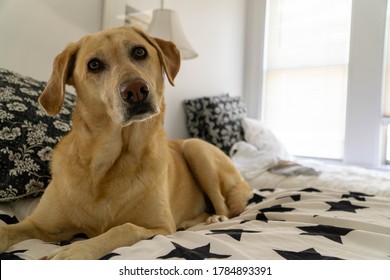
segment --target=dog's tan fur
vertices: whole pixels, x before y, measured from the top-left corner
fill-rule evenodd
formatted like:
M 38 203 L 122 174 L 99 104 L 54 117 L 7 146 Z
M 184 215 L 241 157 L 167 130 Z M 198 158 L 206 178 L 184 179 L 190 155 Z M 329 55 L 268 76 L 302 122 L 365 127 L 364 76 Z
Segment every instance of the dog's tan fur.
M 132 245 L 138 241 L 159 234 L 168 235 L 180 228 L 187 228 L 199 222 L 215 222 L 224 217 L 232 217 L 242 212 L 249 196 L 249 188 L 227 156 L 215 147 L 200 140 L 193 139 L 169 142 L 163 129 L 165 105 L 163 94 L 164 88 L 163 70 L 172 85 L 180 66 L 179 52 L 172 43 L 151 37 L 139 30 L 128 27 L 121 27 L 89 35 L 70 45 L 55 59 L 52 75 L 40 99 L 42 105 L 51 116 L 59 112 L 63 104 L 65 83 L 73 85 L 77 93 L 77 103 L 73 115 L 73 129 L 54 149 L 52 164 L 52 180 L 35 211 L 21 223 L 0 228 L 0 251 L 4 251 L 10 246 L 23 240 L 35 238 L 54 242 L 70 238 L 80 232 L 87 234 L 89 238 L 58 249 L 46 257 L 50 259 L 96 259 L 118 247 Z M 151 88 L 147 101 L 149 105 L 148 112 L 132 115 L 128 106 L 119 93 L 122 83 L 135 78 L 143 78 Z M 97 73 L 89 71 L 87 65 L 92 58 L 97 58 L 104 62 L 105 68 Z M 147 58 L 139 60 L 133 58 L 132 52 L 137 45 L 147 49 Z M 212 203 L 216 215 L 207 214 L 206 195 Z

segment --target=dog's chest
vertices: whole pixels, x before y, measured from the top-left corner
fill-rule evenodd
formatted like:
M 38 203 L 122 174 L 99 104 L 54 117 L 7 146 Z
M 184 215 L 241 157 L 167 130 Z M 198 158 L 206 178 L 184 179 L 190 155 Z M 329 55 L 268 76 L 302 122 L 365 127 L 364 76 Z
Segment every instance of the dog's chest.
M 137 177 L 125 179 L 118 177 L 107 183 L 102 182 L 94 192 L 80 193 L 73 198 L 78 201 L 79 207 L 75 207 L 73 215 L 76 219 L 77 227 L 82 229 L 89 236 L 94 236 L 102 233 L 113 227 L 129 222 L 139 225 L 143 225 L 147 221 L 153 222 L 161 211 L 157 209 L 162 205 L 162 196 L 157 184 L 158 180 L 147 184 L 147 180 L 143 181 Z M 145 209 L 155 209 L 156 215 L 145 217 Z
M 137 149 L 138 156 L 122 148 L 120 155 L 116 155 L 113 161 L 112 157 L 92 157 L 93 153 L 89 156 L 95 159 L 86 162 L 101 164 L 89 164 L 81 165 L 77 156 L 72 157 L 71 164 L 63 165 L 62 162 L 69 162 L 69 157 L 65 157 L 66 153 L 57 153 L 54 170 L 56 191 L 60 192 L 63 205 L 73 205 L 68 213 L 76 227 L 90 236 L 97 235 L 115 226 L 128 222 L 143 226 L 148 220 L 152 225 L 156 220 L 155 216 L 145 217 L 146 209 L 153 208 L 153 212 L 158 213 L 163 212 L 162 207 L 169 208 L 163 200 L 166 200 L 167 173 L 167 164 L 163 156 L 165 150 L 161 147 L 157 149 Z M 70 141 L 67 141 L 62 149 L 73 151 Z

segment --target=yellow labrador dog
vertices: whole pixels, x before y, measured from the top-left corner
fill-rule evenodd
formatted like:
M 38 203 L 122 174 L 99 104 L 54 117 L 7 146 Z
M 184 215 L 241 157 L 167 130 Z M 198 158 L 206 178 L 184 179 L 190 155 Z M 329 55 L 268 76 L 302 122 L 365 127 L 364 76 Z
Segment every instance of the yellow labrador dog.
M 40 98 L 40 102 L 49 115 L 56 115 L 63 105 L 65 84 L 73 85 L 77 92 L 77 103 L 73 115 L 73 130 L 61 140 L 53 152 L 52 169 L 52 179 L 35 211 L 21 223 L 0 227 L 0 251 L 5 251 L 10 246 L 21 241 L 32 238 L 53 242 L 71 238 L 78 233 L 84 233 L 90 238 L 59 248 L 45 258 L 52 259 L 97 259 L 118 247 L 127 246 L 159 234 L 166 235 L 201 222 L 217 222 L 240 214 L 246 205 L 250 191 L 248 186 L 227 156 L 210 144 L 199 140 L 168 141 L 163 126 L 165 108 L 164 95 L 164 72 L 171 85 L 180 67 L 180 54 L 173 43 L 151 37 L 139 30 L 128 27 L 120 27 L 87 36 L 69 46 L 56 57 L 50 79 Z M 213 208 L 213 214 L 208 213 L 209 208 Z M 207 201 L 211 201 L 213 207 L 209 207 Z

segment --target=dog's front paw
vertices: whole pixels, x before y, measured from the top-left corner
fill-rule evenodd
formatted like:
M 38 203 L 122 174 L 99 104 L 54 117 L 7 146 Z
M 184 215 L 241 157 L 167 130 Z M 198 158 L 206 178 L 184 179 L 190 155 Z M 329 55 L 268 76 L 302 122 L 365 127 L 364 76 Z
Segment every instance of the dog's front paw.
M 220 222 L 226 221 L 229 219 L 226 216 L 222 215 L 213 215 L 209 217 L 208 217 L 205 222 L 207 224 L 219 223 Z
M 53 251 L 50 254 L 40 259 L 45 260 L 91 260 L 99 258 L 97 257 L 93 254 L 93 249 L 85 244 L 81 241 L 68 245 L 64 246 L 63 246 Z

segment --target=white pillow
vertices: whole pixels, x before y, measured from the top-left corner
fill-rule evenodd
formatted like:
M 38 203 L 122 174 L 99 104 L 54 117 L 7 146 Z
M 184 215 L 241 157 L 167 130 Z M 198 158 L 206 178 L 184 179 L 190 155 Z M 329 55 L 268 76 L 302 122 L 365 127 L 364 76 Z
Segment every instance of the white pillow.
M 243 126 L 245 141 L 257 147 L 259 150 L 266 151 L 276 156 L 280 159 L 287 160 L 291 160 L 292 156 L 288 153 L 286 149 L 281 142 L 273 133 L 269 128 L 260 121 L 254 119 L 248 118 L 244 118 L 242 121 L 242 126 Z

